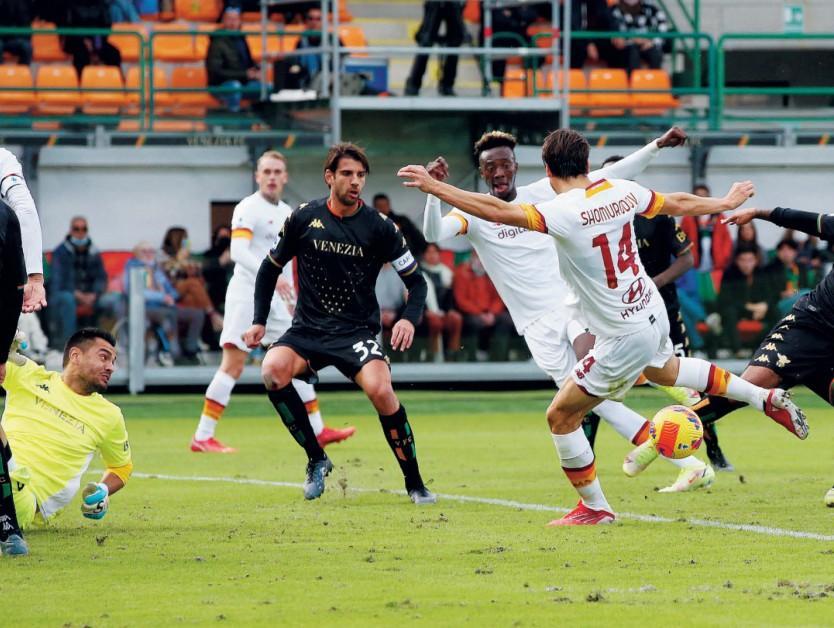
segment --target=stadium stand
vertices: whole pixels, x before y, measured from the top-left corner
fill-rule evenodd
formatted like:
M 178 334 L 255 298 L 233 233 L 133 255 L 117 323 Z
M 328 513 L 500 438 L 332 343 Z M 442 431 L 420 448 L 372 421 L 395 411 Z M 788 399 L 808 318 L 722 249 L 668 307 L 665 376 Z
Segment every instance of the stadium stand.
M 63 88 L 67 91 L 36 91 L 37 109 L 39 113 L 51 115 L 71 115 L 81 103 L 78 76 L 74 67 L 68 64 L 52 64 L 50 65 L 41 65 L 38 69 L 35 84 L 37 88 Z
M 663 70 L 640 69 L 633 72 L 630 78 L 630 83 L 633 112 L 636 115 L 664 115 L 671 109 L 679 107 L 680 103 L 671 93 L 671 80 L 668 74 Z M 645 90 L 664 90 L 661 92 Z
M 110 66 L 90 65 L 83 68 L 80 84 L 83 103 L 82 108 L 83 113 L 91 115 L 115 115 L 119 113 L 120 108 L 126 104 L 126 96 L 121 72 L 118 67 Z M 88 91 L 92 90 L 101 90 L 112 87 L 114 91 Z
M 30 67 L 25 65 L 0 65 L 0 88 L 18 88 L 23 91 L 0 91 L 0 113 L 7 114 L 25 114 L 34 106 L 36 101 L 34 91 L 32 91 L 34 84 Z
M 625 70 L 609 68 L 603 69 L 592 69 L 589 76 L 588 87 L 591 91 L 588 105 L 592 116 L 622 116 L 632 103 L 630 94 L 628 92 L 628 77 Z

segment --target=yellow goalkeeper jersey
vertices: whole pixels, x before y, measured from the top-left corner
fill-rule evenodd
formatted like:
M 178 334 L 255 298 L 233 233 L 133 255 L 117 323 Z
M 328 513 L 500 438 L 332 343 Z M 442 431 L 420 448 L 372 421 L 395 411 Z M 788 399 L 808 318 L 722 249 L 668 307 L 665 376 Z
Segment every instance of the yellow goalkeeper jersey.
M 1 423 L 6 433 L 17 465 L 28 468 L 31 475 L 30 486 L 37 500 L 40 513 L 47 520 L 68 504 L 79 489 L 82 476 L 86 471 L 96 451 L 100 452 L 106 467 L 126 481 L 132 466 L 127 432 L 121 410 L 98 393 L 86 396 L 76 393 L 63 382 L 59 373 L 50 371 L 28 359 L 22 367 L 8 361 L 6 378 L 3 387 L 8 391 Z

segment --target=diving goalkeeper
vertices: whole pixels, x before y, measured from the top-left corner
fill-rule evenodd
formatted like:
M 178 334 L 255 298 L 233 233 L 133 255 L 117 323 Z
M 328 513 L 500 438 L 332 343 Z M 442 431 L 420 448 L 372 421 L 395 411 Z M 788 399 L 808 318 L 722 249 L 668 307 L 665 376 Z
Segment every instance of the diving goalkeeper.
M 107 332 L 92 327 L 75 331 L 64 349 L 62 373 L 52 372 L 13 352 L 5 366 L 6 373 L 3 385 L 7 394 L 0 432 L 3 450 L 2 455 L 11 480 L 0 494 L 0 527 L 6 528 L 6 534 L 0 536 L 0 549 L 7 554 L 27 554 L 27 549 L 20 530 L 47 522 L 71 502 L 80 487 L 81 479 L 97 451 L 102 457 L 106 470 L 100 481 L 88 483 L 82 491 L 81 512 L 88 519 L 101 519 L 107 514 L 110 496 L 123 488 L 131 473 L 132 463 L 125 423 L 120 409 L 102 396 L 115 369 L 116 350 L 114 338 Z M 8 487 L 13 498 L 13 509 L 8 502 Z

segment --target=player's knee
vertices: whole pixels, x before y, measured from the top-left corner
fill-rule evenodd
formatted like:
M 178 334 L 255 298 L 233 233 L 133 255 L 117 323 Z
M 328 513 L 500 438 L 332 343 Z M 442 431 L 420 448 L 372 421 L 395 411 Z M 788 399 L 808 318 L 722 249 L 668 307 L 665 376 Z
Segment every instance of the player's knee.
M 379 413 L 383 414 L 390 414 L 396 411 L 399 406 L 399 404 L 390 382 L 380 381 L 365 387 L 365 391 L 367 396 Z
M 268 390 L 273 390 L 283 388 L 289 385 L 292 379 L 292 374 L 289 366 L 277 360 L 273 360 L 265 359 L 262 365 L 262 377 L 264 384 Z

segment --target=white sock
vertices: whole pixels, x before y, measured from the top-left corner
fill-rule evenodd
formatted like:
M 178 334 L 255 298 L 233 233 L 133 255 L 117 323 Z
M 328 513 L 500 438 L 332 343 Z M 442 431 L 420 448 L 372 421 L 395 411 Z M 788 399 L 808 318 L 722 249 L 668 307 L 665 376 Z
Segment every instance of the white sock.
M 595 510 L 605 510 L 612 513 L 611 508 L 603 494 L 599 480 L 596 475 L 595 458 L 589 443 L 581 427 L 570 434 L 561 435 L 553 434 L 552 437 L 558 453 L 562 467 L 572 484 L 579 494 L 585 505 Z
M 646 419 L 622 403 L 609 400 L 604 400 L 594 408 L 593 412 L 597 414 L 616 430 L 627 441 L 632 442 L 645 423 Z
M 683 458 L 679 459 L 675 459 L 667 458 L 664 456 L 660 456 L 658 457 L 663 458 L 675 466 L 682 469 L 687 469 L 697 467 L 703 467 L 705 463 L 700 460 L 694 456 L 690 456 Z
M 218 369 L 207 388 L 205 398 L 203 410 L 195 435 L 195 440 L 204 440 L 214 437 L 217 424 L 230 399 L 236 380 L 230 375 Z
M 309 420 L 315 434 L 317 437 L 324 429 L 323 419 L 318 408 L 318 403 L 316 393 L 314 387 L 310 384 L 297 379 L 293 379 L 292 383 L 296 391 L 307 409 Z
M 675 386 L 685 386 L 713 395 L 723 396 L 734 400 L 743 402 L 761 410 L 767 397 L 768 391 L 736 376 L 713 364 L 702 359 L 685 357 L 679 359 L 680 366 Z

